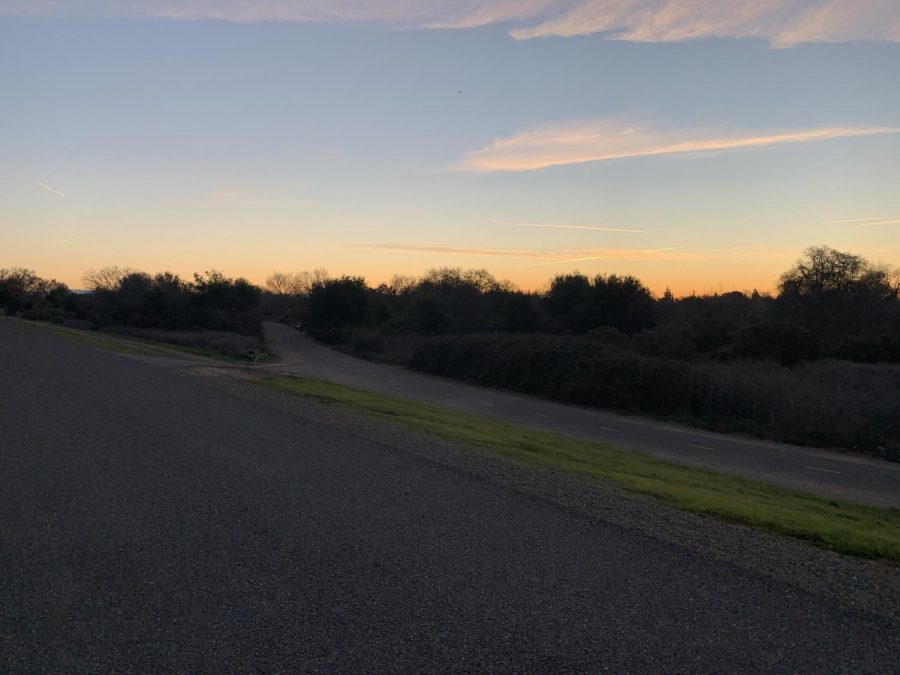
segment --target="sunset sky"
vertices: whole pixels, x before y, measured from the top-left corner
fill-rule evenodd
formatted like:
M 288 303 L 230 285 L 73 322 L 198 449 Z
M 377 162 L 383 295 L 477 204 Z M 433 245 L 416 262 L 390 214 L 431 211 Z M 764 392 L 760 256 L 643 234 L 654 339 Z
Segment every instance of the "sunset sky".
M 807 246 L 826 244 L 900 266 L 900 0 L 616 0 L 389 0 L 135 0 L 0 0 L 0 267 L 25 266 L 79 288 L 83 271 L 112 264 L 184 274 L 215 268 L 262 283 L 269 272 L 324 268 L 333 274 L 362 274 L 372 283 L 438 266 L 482 267 L 527 289 L 565 271 L 633 273 L 659 293 L 668 285 L 678 294 L 771 288 Z

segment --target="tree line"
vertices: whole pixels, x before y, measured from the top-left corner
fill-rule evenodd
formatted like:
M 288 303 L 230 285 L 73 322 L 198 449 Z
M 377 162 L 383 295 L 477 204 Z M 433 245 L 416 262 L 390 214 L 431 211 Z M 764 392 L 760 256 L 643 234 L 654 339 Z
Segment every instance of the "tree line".
M 900 362 L 900 285 L 896 271 L 873 264 L 861 256 L 815 246 L 780 278 L 776 295 L 737 292 L 676 298 L 668 291 L 657 299 L 637 277 L 613 274 L 590 277 L 576 272 L 555 276 L 543 292 L 524 292 L 482 270 L 432 269 L 419 278 L 396 276 L 389 282 L 371 288 L 361 276 L 330 277 L 323 269 L 293 274 L 273 272 L 262 289 L 242 278 L 230 278 L 215 270 L 185 280 L 169 272 L 154 274 L 113 266 L 84 274 L 86 292 L 74 293 L 59 281 L 42 279 L 29 269 L 0 269 L 0 311 L 35 319 L 86 322 L 99 329 L 114 326 L 173 331 L 214 330 L 261 337 L 263 317 L 301 324 L 319 340 L 376 355 L 400 335 L 414 339 L 457 334 L 496 333 L 570 335 L 580 336 L 648 356 L 693 360 L 702 359 L 769 358 L 786 365 L 827 356 L 865 362 Z
M 262 337 L 261 289 L 242 278 L 232 279 L 217 271 L 194 274 L 191 282 L 167 271 L 152 276 L 144 272 L 115 266 L 86 272 L 83 279 L 87 292 L 76 293 L 58 281 L 41 279 L 33 271 L 20 268 L 0 269 L 0 311 L 30 319 L 83 324 L 96 328 L 127 327 L 137 329 L 157 329 L 165 331 L 222 331 L 258 337 Z
M 634 276 L 565 274 L 554 277 L 545 292 L 523 292 L 482 270 L 434 269 L 419 278 L 396 276 L 388 283 L 370 288 L 362 277 L 348 276 L 332 279 L 321 273 L 315 278 L 302 274 L 292 286 L 292 275 L 278 274 L 269 278 L 270 311 L 302 322 L 310 334 L 328 343 L 356 346 L 358 351 L 375 351 L 398 335 L 431 336 L 484 333 L 579 335 L 645 355 L 683 359 L 711 358 L 725 360 L 742 358 L 773 359 L 785 365 L 826 357 L 868 362 L 900 362 L 900 279 L 894 270 L 869 263 L 864 257 L 824 247 L 814 247 L 806 250 L 805 257 L 781 276 L 776 295 L 738 292 L 676 298 L 668 290 L 658 299 Z

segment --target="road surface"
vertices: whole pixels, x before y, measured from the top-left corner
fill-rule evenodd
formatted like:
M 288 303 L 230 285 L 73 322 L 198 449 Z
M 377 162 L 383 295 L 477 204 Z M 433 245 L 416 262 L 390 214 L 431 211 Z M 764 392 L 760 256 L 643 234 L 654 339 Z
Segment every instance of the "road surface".
M 825 450 L 764 441 L 735 434 L 723 434 L 641 418 L 557 403 L 505 391 L 489 389 L 352 357 L 320 345 L 288 325 L 268 322 L 265 327 L 267 343 L 282 361 L 267 367 L 273 371 L 332 380 L 340 383 L 444 406 L 538 429 L 605 443 L 623 450 L 636 451 L 677 462 L 755 479 L 825 496 L 874 505 L 900 508 L 900 464 Z
M 750 671 L 795 672 L 892 671 L 900 667 L 895 620 L 708 557 L 702 549 L 668 543 L 418 456 L 368 435 L 365 420 L 336 422 L 314 416 L 319 406 L 224 377 L 200 376 L 212 370 L 100 351 L 18 322 L 0 322 L 0 672 L 167 672 L 296 671 L 339 672 L 505 671 L 730 672 Z M 810 550 L 810 561 L 818 555 L 843 564 L 839 557 Z M 851 562 L 876 572 L 876 564 Z

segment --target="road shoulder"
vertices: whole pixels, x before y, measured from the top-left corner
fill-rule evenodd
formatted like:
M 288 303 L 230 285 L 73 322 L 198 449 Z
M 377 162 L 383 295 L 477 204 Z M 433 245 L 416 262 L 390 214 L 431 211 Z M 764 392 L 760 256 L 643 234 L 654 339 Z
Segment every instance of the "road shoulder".
M 269 390 L 259 385 L 260 374 L 247 370 L 205 368 L 195 373 L 209 384 L 252 403 L 273 408 L 307 423 L 321 424 L 458 471 L 477 478 L 558 506 L 587 518 L 617 525 L 717 561 L 790 584 L 812 594 L 829 598 L 852 610 L 873 614 L 892 621 L 900 621 L 900 569 L 880 562 L 852 558 L 750 527 L 719 522 L 667 506 L 651 498 L 627 493 L 606 483 L 588 480 L 510 461 L 362 415 L 339 408 Z

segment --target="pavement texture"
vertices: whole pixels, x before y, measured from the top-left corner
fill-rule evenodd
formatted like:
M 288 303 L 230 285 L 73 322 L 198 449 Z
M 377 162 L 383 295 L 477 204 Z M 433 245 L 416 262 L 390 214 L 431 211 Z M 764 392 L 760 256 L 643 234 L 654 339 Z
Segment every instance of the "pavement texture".
M 320 345 L 287 324 L 266 323 L 267 343 L 282 360 L 266 367 L 272 371 L 331 380 L 349 385 L 474 413 L 533 428 L 608 444 L 618 449 L 640 452 L 679 463 L 746 477 L 827 497 L 884 507 L 900 508 L 900 464 L 854 454 L 765 441 L 736 434 L 725 434 L 649 419 L 559 403 L 506 391 L 490 389 L 352 357 Z
M 546 496 L 558 483 L 517 487 L 453 459 L 446 448 L 299 400 L 266 391 L 234 370 L 154 362 L 72 344 L 44 330 L 0 320 L 0 669 L 5 672 L 251 671 L 364 672 L 400 671 L 835 672 L 894 672 L 900 670 L 896 570 L 791 544 L 791 559 L 777 538 L 749 535 L 774 570 L 795 570 L 780 577 L 707 552 L 710 532 L 743 539 L 749 531 L 716 524 L 694 542 L 686 529 L 678 543 Z M 821 572 L 874 588 L 872 604 L 853 601 L 853 592 L 818 590 Z M 651 503 L 639 502 L 648 522 L 660 517 Z M 797 563 L 797 551 L 812 563 L 808 570 Z

